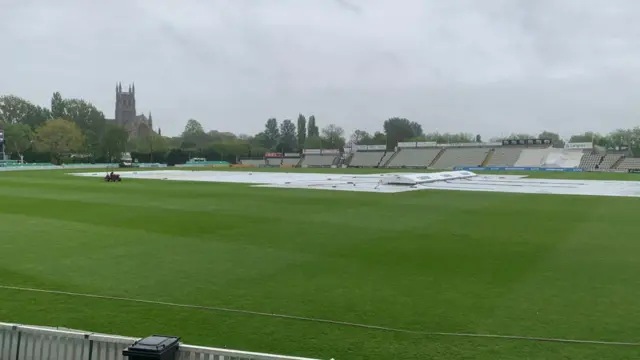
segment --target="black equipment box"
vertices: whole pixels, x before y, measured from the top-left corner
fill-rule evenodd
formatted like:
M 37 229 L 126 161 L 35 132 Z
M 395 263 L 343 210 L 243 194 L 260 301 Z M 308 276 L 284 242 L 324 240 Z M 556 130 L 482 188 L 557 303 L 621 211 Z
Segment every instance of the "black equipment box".
M 180 337 L 153 335 L 137 341 L 123 351 L 123 355 L 129 358 L 129 360 L 175 360 L 179 345 Z

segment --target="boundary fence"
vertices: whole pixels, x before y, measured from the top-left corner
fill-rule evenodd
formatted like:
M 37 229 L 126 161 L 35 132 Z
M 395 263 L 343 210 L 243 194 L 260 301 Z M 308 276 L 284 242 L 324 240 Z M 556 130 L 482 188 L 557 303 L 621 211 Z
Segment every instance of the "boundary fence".
M 18 325 L 0 322 L 0 359 L 7 360 L 127 360 L 122 354 L 123 350 L 139 339 L 128 337 L 90 333 L 74 330 L 35 326 Z M 177 360 L 300 360 L 319 360 L 314 359 L 223 349 L 180 344 Z

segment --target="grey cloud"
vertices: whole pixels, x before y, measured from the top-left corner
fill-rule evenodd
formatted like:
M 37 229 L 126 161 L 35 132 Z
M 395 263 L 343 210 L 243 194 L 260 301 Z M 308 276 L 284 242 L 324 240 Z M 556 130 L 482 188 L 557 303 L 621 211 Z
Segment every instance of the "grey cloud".
M 334 0 L 338 5 L 347 10 L 358 14 L 362 13 L 363 9 L 363 8 L 349 1 L 345 0 Z
M 320 124 L 338 123 L 348 131 L 358 128 L 376 131 L 387 116 L 404 116 L 422 123 L 425 130 L 480 132 L 487 137 L 512 132 L 536 132 L 546 129 L 560 131 L 564 136 L 590 129 L 601 131 L 637 125 L 640 75 L 640 23 L 640 3 L 633 0 L 304 0 L 136 0 L 87 1 L 1 0 L 0 37 L 3 43 L 1 93 L 14 93 L 44 105 L 53 91 L 88 99 L 109 114 L 113 112 L 113 83 L 136 81 L 139 111 L 151 111 L 164 133 L 179 133 L 188 117 L 199 119 L 207 128 L 245 133 L 260 131 L 268 117 L 295 118 L 299 112 L 316 115 Z

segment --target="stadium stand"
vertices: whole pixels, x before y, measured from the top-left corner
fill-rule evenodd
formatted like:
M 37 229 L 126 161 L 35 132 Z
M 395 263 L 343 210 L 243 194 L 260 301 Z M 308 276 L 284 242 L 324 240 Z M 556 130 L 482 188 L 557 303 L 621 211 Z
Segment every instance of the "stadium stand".
M 340 166 L 344 164 L 350 167 L 420 168 L 447 169 L 458 167 L 474 167 L 478 166 L 493 167 L 532 167 L 555 168 L 580 168 L 588 171 L 599 170 L 624 170 L 640 168 L 640 158 L 625 157 L 623 153 L 618 152 L 605 154 L 606 149 L 599 150 L 580 143 L 559 148 L 555 148 L 544 144 L 540 146 L 534 145 L 519 146 L 510 144 L 502 146 L 501 143 L 469 144 L 403 143 L 408 145 L 400 146 L 395 150 L 382 151 L 378 145 L 361 147 L 342 158 L 336 150 L 313 150 L 301 157 L 294 157 L 291 153 L 291 157 L 241 160 L 242 164 L 275 166 L 280 165 L 318 167 Z
M 348 164 L 349 166 L 354 167 L 377 167 L 381 161 L 381 160 L 385 155 L 385 151 L 356 151 Z
M 481 166 L 491 149 L 484 147 L 485 148 L 478 147 L 476 148 L 446 148 L 440 156 L 431 167 L 438 169 L 450 169 L 459 166 Z
M 522 148 L 512 147 L 499 147 L 494 150 L 489 159 L 486 166 L 495 167 L 509 167 L 514 166 L 516 162 L 519 158 L 523 150 Z
M 622 153 L 605 154 L 606 149 L 600 149 L 590 143 L 568 143 L 562 148 L 553 147 L 548 139 L 529 139 L 513 141 L 508 139 L 499 142 L 485 143 L 438 144 L 434 142 L 409 142 L 399 143 L 395 152 L 391 151 L 382 152 L 378 149 L 377 153 L 374 157 L 371 147 L 368 153 L 360 151 L 354 153 L 350 166 L 375 166 L 376 159 L 381 156 L 378 167 L 395 168 L 418 168 L 451 169 L 457 167 L 520 167 L 574 169 L 580 168 L 588 171 L 599 169 L 605 170 L 618 168 L 619 164 L 624 169 L 640 167 L 640 160 L 631 159 L 627 160 Z
M 241 159 L 240 162 L 241 164 L 246 165 L 254 165 L 256 166 L 261 165 L 265 165 L 265 160 L 263 159 Z
M 606 154 L 602 160 L 599 166 L 599 169 L 604 170 L 613 169 L 616 164 L 623 158 L 623 154 L 615 153 L 613 154 Z
M 618 165 L 616 169 L 621 170 L 640 169 L 640 158 L 630 157 L 624 157 Z
M 394 156 L 391 157 L 389 162 L 386 166 L 390 168 L 411 167 L 418 167 L 425 168 L 429 166 L 443 149 L 440 148 L 402 148 L 397 151 Z
M 581 159 L 584 155 L 582 150 L 562 149 L 555 148 L 551 148 L 547 156 L 543 159 L 542 167 L 553 168 L 575 168 L 579 167 Z
M 322 167 L 328 167 L 334 165 L 338 159 L 338 155 L 332 154 L 305 154 L 302 161 L 301 166 Z
M 603 157 L 602 155 L 594 153 L 590 150 L 586 150 L 583 155 L 580 161 L 579 167 L 586 170 L 595 170 L 599 165 Z
M 298 157 L 286 157 L 282 159 L 282 165 L 295 166 L 300 162 L 300 158 Z
M 395 152 L 391 150 L 387 151 L 386 150 L 385 154 L 381 160 L 379 164 L 379 167 L 385 167 L 391 158 L 394 156 Z
M 553 148 L 548 147 L 546 148 L 527 148 L 523 149 L 519 158 L 514 164 L 514 166 L 519 167 L 540 167 L 544 164 L 545 160 Z

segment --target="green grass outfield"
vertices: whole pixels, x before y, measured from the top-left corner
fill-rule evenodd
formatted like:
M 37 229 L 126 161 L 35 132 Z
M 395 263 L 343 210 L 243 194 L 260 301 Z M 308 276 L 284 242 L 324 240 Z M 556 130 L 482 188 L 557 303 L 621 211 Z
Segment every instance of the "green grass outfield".
M 8 285 L 306 316 L 422 331 L 479 333 L 616 341 L 640 342 L 640 199 L 445 191 L 428 191 L 387 194 L 256 188 L 245 185 L 134 180 L 105 184 L 101 179 L 73 177 L 58 171 L 0 172 L 0 285 Z M 413 335 L 326 324 L 239 314 L 0 289 L 0 321 L 65 327 L 139 337 L 157 333 L 182 336 L 185 343 L 340 360 L 471 359 L 638 359 L 640 347 L 631 347 Z M 528 173 L 537 176 L 640 180 L 640 175 Z

